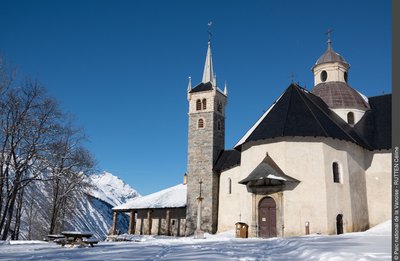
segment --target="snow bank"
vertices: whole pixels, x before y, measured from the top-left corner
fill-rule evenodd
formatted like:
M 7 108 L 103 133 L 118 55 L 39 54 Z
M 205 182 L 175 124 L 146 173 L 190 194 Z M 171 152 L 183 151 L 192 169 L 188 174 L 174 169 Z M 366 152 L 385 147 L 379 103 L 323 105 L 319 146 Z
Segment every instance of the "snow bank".
M 392 232 L 392 220 L 389 220 L 376 226 L 371 228 L 365 232 L 363 232 L 367 235 L 384 235 L 391 234 Z

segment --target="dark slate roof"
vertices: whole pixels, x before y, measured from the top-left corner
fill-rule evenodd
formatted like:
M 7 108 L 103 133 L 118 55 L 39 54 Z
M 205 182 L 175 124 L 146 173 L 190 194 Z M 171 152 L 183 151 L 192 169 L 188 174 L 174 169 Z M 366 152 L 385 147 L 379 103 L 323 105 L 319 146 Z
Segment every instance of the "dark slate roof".
M 204 83 L 202 82 L 200 83 L 189 91 L 189 93 L 193 93 L 197 92 L 208 91 L 213 89 L 212 84 L 211 82 Z
M 260 164 L 244 179 L 238 182 L 241 184 L 246 184 L 251 181 L 255 181 L 263 179 L 271 179 L 292 182 L 298 182 L 298 180 L 286 175 L 272 159 L 268 154 L 266 156 Z
M 214 166 L 214 170 L 220 172 L 234 167 L 240 165 L 241 155 L 240 151 L 234 150 L 225 150 L 223 151 L 222 151 L 217 160 Z
M 391 133 L 392 125 L 392 111 L 391 107 L 392 101 L 392 94 L 387 94 L 385 95 L 377 96 L 368 98 L 371 109 L 365 113 L 363 117 L 354 127 L 357 132 L 365 138 L 373 149 L 390 149 L 392 141 L 391 142 L 392 132 Z
M 335 62 L 339 62 L 343 64 L 347 67 L 351 67 L 350 66 L 344 58 L 339 54 L 335 52 L 331 46 L 330 42 L 329 41 L 327 50 L 322 54 L 316 62 L 314 66 L 314 67 L 320 64 Z
M 292 83 L 270 109 L 242 139 L 235 147 L 240 150 L 241 145 L 247 142 L 279 137 L 292 137 L 296 136 L 313 137 L 330 137 L 355 143 L 365 148 L 370 149 L 367 143 L 342 119 L 335 113 L 331 111 L 324 101 L 320 98 L 297 85 Z
M 344 82 L 335 81 L 333 82 L 328 82 L 320 83 L 313 88 L 311 92 L 316 95 L 320 97 L 329 107 L 334 109 L 337 108 L 354 108 L 364 110 L 370 109 L 368 102 L 364 100 L 360 93 L 359 93 Z

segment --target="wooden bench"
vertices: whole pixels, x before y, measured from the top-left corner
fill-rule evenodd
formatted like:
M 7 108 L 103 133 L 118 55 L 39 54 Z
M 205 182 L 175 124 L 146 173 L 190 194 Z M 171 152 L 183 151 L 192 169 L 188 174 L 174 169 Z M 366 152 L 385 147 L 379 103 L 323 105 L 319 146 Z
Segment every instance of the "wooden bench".
M 61 233 L 64 237 L 65 238 L 60 238 L 53 240 L 57 243 L 62 245 L 63 246 L 67 244 L 73 246 L 75 245 L 84 246 L 90 245 L 92 247 L 99 242 L 99 240 L 94 238 L 90 238 L 93 234 L 90 232 L 70 231 L 64 231 Z
M 84 238 L 82 241 L 82 243 L 90 245 L 92 247 L 94 247 L 94 244 L 96 244 L 100 241 L 98 239 L 94 238 Z
M 52 241 L 63 246 L 67 243 L 67 241 L 65 237 L 63 238 L 57 238 Z

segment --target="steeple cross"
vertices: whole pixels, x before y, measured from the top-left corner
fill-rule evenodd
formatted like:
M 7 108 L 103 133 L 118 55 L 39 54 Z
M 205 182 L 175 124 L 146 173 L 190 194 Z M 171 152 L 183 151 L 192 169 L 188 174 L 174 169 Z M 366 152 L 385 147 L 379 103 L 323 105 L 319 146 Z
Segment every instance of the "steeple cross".
M 327 34 L 328 40 L 328 42 L 331 42 L 331 32 L 333 32 L 333 30 L 332 29 L 328 29 L 326 33 L 324 34 Z
M 199 195 L 200 199 L 202 195 L 202 183 L 203 183 L 201 179 L 200 178 L 199 185 Z
M 294 83 L 295 77 L 295 75 L 292 71 L 289 77 L 291 79 L 291 83 Z

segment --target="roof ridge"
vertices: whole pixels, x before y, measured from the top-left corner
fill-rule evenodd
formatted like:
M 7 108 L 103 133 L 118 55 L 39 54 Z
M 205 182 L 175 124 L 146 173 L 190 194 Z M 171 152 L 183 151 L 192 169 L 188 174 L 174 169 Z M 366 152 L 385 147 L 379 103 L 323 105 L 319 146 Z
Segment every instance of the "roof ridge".
M 383 94 L 366 97 L 369 99 L 370 98 L 381 97 L 385 96 L 392 95 L 392 93 L 386 93 L 388 94 Z
M 287 120 L 289 113 L 289 109 L 291 105 L 291 100 L 293 92 L 291 89 L 289 99 L 289 103 L 287 107 L 284 123 L 284 125 L 282 129 L 282 136 L 281 134 L 282 138 L 284 136 L 287 122 Z M 286 89 L 290 88 L 295 88 L 291 86 L 295 86 L 295 84 L 292 84 Z M 284 91 L 286 92 L 288 90 Z
M 312 110 L 304 99 L 303 95 L 299 93 L 299 95 L 305 105 L 307 106 L 308 110 L 309 110 L 316 121 L 325 134 L 326 137 L 330 137 L 329 136 L 327 132 L 318 119 Z M 308 101 L 312 102 L 311 100 Z
M 285 92 L 279 96 L 268 108 L 255 122 L 252 126 L 239 140 L 234 146 L 235 149 L 243 144 L 244 144 L 254 131 L 264 119 L 270 112 L 275 106 L 282 97 L 283 96 Z

